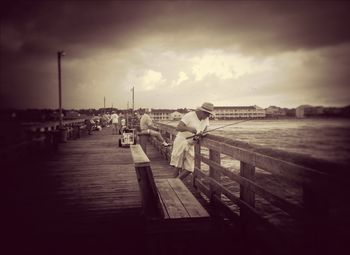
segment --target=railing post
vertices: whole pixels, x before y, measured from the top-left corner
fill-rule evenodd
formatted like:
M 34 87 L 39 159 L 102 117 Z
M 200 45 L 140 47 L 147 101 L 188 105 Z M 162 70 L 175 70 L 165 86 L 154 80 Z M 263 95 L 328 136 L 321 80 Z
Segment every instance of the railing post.
M 220 156 L 220 152 L 210 149 L 209 152 L 209 159 L 215 162 L 216 163 L 220 164 L 221 161 Z M 211 202 L 213 202 L 212 198 L 215 195 L 220 198 L 221 196 L 221 194 L 220 189 L 216 188 L 214 185 L 210 184 L 209 183 L 210 197 Z M 223 175 L 210 166 L 209 169 L 209 177 L 210 177 L 219 182 L 221 181 L 221 175 Z
M 304 221 L 305 231 L 305 239 L 304 247 L 310 249 L 308 252 L 310 254 L 320 254 L 320 252 L 323 254 L 330 254 L 327 244 L 328 239 L 327 235 L 329 232 L 329 201 L 328 196 L 326 191 L 326 187 L 322 187 L 322 186 L 315 183 L 310 184 L 303 184 L 303 206 L 306 212 L 306 217 Z
M 53 145 L 53 139 L 51 129 L 51 127 L 45 127 L 45 143 L 46 151 L 50 153 L 51 153 L 51 152 Z
M 201 147 L 200 142 L 199 142 L 195 144 L 194 149 L 195 154 L 194 163 L 195 168 L 193 174 L 192 181 L 192 185 L 196 190 L 197 188 L 195 184 L 195 183 L 197 176 L 197 169 L 201 169 Z
M 80 138 L 80 125 L 76 123 L 73 125 L 73 135 L 74 133 L 73 137 L 75 137 L 72 139 L 76 139 Z
M 247 187 L 240 185 L 240 199 L 252 207 L 255 208 L 255 192 L 254 192 Z M 255 168 L 254 166 L 241 161 L 240 164 L 240 175 L 245 178 L 254 181 L 255 179 Z M 249 218 L 250 213 L 248 209 L 241 205 L 240 210 L 240 215 L 242 223 L 242 230 L 244 231 L 248 222 L 250 222 L 250 216 Z

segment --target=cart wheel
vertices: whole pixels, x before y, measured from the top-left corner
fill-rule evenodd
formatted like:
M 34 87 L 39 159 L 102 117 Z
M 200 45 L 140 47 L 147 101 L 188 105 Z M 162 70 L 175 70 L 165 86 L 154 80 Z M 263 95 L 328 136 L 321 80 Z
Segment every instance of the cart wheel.
M 122 147 L 121 140 L 119 137 L 119 147 Z

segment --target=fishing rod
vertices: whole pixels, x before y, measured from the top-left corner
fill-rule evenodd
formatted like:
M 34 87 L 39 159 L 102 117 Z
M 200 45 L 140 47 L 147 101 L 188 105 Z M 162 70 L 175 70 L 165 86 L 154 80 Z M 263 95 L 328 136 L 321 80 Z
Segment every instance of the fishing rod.
M 202 135 L 204 135 L 210 132 L 220 129 L 222 129 L 222 128 L 234 125 L 245 122 L 252 120 L 253 119 L 245 119 L 247 120 L 240 121 L 233 123 L 232 123 L 225 125 L 209 130 L 202 133 Z M 193 138 L 197 136 L 198 136 L 198 134 L 194 134 L 196 135 L 193 135 L 185 138 L 188 139 Z

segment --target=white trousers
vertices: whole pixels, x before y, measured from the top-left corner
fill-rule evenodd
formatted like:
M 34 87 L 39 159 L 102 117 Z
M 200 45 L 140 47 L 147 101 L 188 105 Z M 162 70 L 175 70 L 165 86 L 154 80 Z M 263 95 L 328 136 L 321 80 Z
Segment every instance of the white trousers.
M 173 146 L 171 157 L 170 165 L 187 170 L 188 171 L 193 172 L 194 170 L 194 146 L 192 142 L 192 140 L 188 140 L 182 137 L 177 135 L 174 141 Z

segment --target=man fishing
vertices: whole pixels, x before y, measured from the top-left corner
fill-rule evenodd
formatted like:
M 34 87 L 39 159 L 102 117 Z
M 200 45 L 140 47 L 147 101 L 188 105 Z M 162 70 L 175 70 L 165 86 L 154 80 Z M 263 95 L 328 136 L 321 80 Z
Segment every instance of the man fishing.
M 161 142 L 164 147 L 167 147 L 171 145 L 167 143 L 158 130 L 159 130 L 158 127 L 155 126 L 150 116 L 147 114 L 145 109 L 140 109 L 141 118 L 140 121 L 140 125 L 141 133 L 146 134 L 150 134 L 148 135 L 153 136 L 160 142 Z
M 209 125 L 209 116 L 213 114 L 214 108 L 213 104 L 208 102 L 204 102 L 201 107 L 196 108 L 196 110 L 185 114 L 175 129 L 180 132 L 178 132 L 174 141 L 173 146 L 171 157 L 170 165 L 176 167 L 179 171 L 182 170 L 178 177 L 182 180 L 194 171 L 194 145 L 197 139 L 188 139 L 188 137 L 196 135 L 197 136 L 204 134 L 207 129 Z

